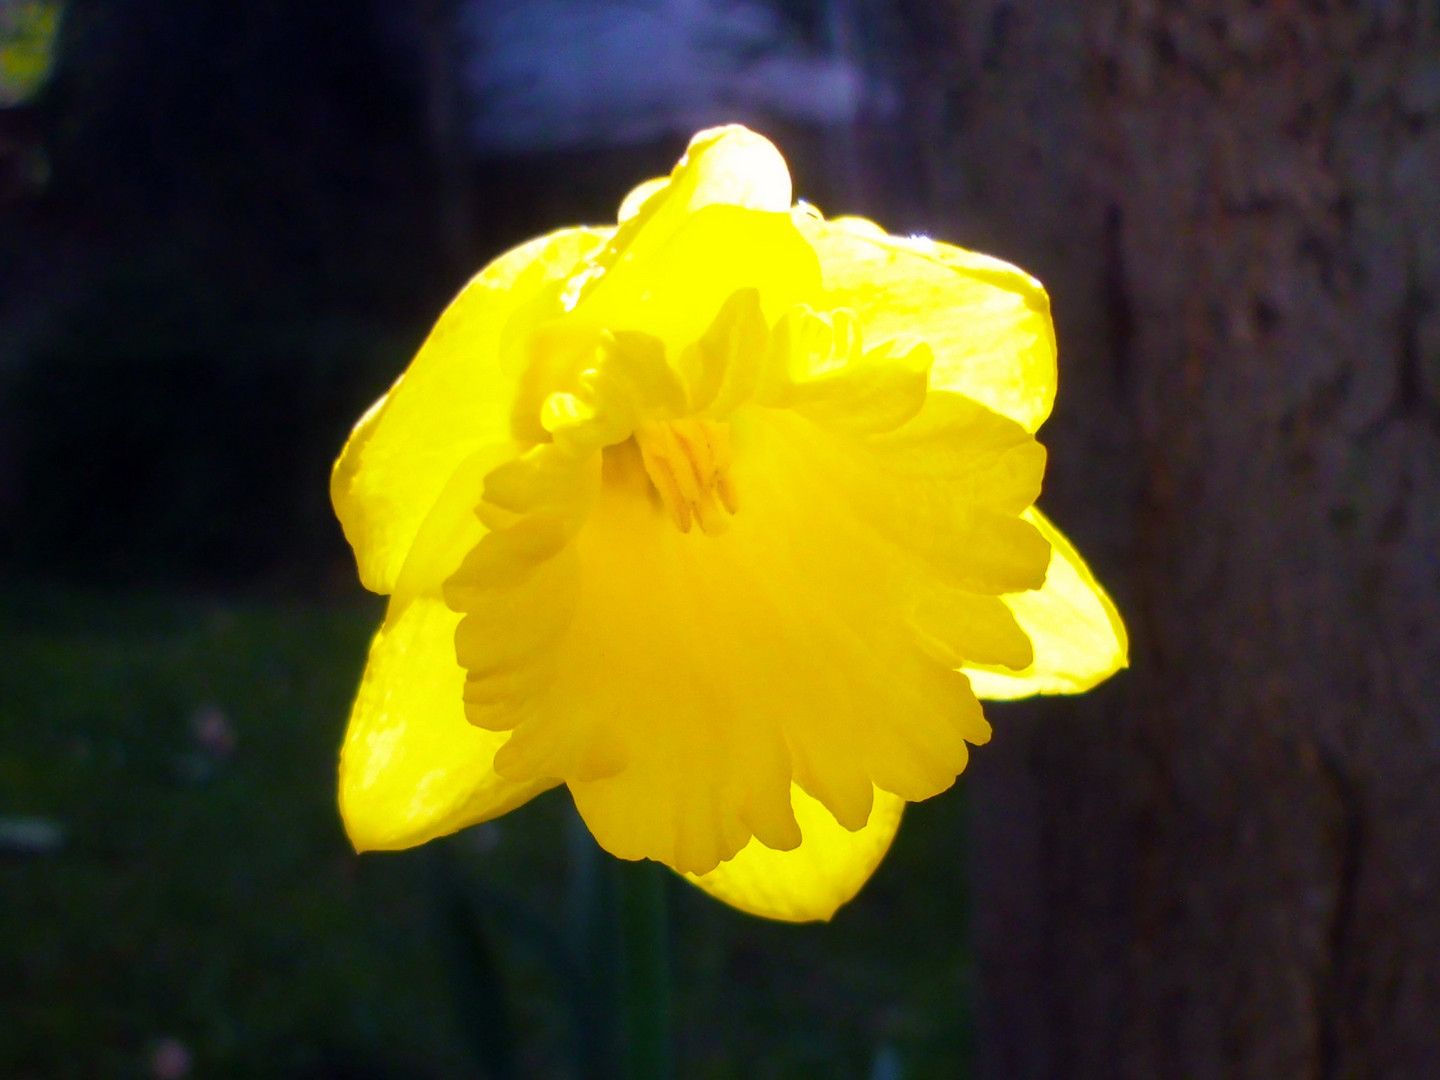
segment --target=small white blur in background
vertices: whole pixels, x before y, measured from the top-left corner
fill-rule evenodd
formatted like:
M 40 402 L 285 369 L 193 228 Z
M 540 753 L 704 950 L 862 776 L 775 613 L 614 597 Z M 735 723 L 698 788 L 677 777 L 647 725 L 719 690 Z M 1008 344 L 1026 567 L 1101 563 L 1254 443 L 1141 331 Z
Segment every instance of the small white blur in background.
M 853 0 L 823 0 L 827 41 L 822 48 L 802 40 L 773 7 L 760 0 L 468 0 L 461 13 L 470 55 L 462 75 L 470 107 L 470 134 L 480 153 L 525 153 L 635 144 L 728 121 L 752 122 L 769 116 L 831 128 L 894 112 L 897 95 L 881 78 L 867 72 L 856 47 Z

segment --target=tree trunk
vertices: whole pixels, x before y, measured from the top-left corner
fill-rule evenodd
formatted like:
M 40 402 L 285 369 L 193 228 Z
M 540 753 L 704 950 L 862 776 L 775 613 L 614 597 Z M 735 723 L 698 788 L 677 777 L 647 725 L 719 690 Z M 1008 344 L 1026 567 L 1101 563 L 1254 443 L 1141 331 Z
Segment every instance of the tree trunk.
M 1061 0 L 1021 4 L 979 0 L 955 8 L 943 64 L 921 65 L 916 114 L 936 117 L 930 175 L 937 234 L 1021 263 L 1051 286 L 1062 353 L 1060 407 L 1042 434 L 1053 456 L 1043 504 L 1073 536 L 1115 594 L 1133 637 L 1133 668 L 1090 697 L 993 708 L 996 737 L 971 763 L 976 946 L 980 972 L 980 1075 L 985 1078 L 1427 1078 L 1440 1076 L 1440 234 L 1440 2 Z

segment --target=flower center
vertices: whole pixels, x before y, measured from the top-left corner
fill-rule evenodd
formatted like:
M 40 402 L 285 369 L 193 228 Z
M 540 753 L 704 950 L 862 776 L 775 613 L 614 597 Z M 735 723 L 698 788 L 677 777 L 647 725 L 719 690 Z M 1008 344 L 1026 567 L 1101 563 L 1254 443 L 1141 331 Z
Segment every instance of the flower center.
M 696 521 L 706 536 L 717 536 L 728 530 L 729 522 L 721 509 L 734 516 L 738 508 L 735 488 L 729 476 L 731 453 L 728 423 L 691 418 L 666 421 L 645 421 L 636 427 L 633 434 L 647 474 L 677 528 L 688 533 Z

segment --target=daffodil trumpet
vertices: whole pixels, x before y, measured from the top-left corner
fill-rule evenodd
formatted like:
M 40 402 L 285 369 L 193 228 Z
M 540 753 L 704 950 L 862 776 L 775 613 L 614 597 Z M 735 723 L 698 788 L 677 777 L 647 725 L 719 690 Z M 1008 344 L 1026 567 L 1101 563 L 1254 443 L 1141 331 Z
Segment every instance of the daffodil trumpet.
M 829 918 L 874 872 L 897 830 L 904 805 L 945 791 L 991 732 L 977 699 L 1083 692 L 1126 664 L 1127 638 L 1116 610 L 1072 546 L 1037 508 L 1046 453 L 1034 436 L 1055 399 L 1056 348 L 1047 295 L 1036 280 L 1007 263 L 927 239 L 893 237 L 860 218 L 827 219 L 806 203 L 793 205 L 785 161 L 761 135 L 733 126 L 698 133 L 670 176 L 641 184 L 623 201 L 616 226 L 561 229 L 499 256 L 448 307 L 410 367 L 358 423 L 334 469 L 331 496 L 367 588 L 391 596 L 354 707 L 340 760 L 340 808 L 357 850 L 404 848 L 502 814 L 562 782 L 600 846 L 620 858 L 658 860 L 724 901 L 759 915 L 796 921 Z

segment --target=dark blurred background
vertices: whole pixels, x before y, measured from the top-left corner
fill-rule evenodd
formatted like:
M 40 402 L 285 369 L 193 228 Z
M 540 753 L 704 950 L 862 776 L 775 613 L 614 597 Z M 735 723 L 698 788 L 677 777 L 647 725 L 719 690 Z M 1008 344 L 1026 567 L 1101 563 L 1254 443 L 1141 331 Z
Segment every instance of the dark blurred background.
M 0 1077 L 595 1077 L 608 1075 L 606 962 L 582 898 L 602 871 L 562 794 L 416 853 L 353 857 L 333 811 L 334 755 L 380 603 L 362 594 L 326 499 L 326 473 L 351 423 L 402 369 L 449 298 L 492 255 L 562 224 L 609 221 L 631 185 L 667 170 L 695 128 L 736 119 L 767 133 L 787 153 L 801 198 L 1017 261 L 1050 286 L 1063 356 L 1044 505 L 1085 551 L 1128 619 L 1135 666 L 1089 697 L 992 707 L 997 734 L 955 791 L 911 810 L 890 857 L 862 896 L 824 928 L 748 920 L 675 882 L 678 1063 L 682 1077 L 1430 1078 L 1440 1069 L 1440 0 L 1043 0 L 288 0 L 0 0 Z

